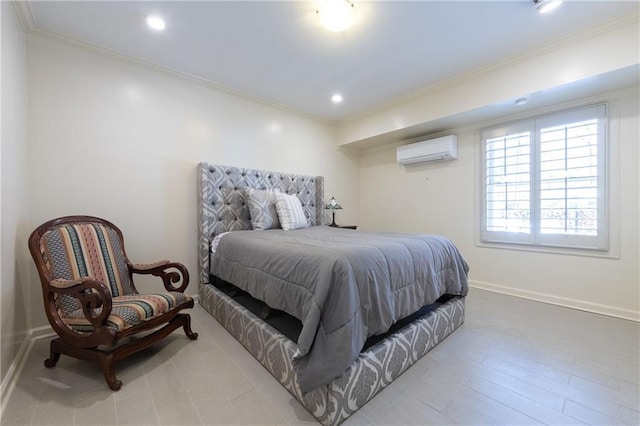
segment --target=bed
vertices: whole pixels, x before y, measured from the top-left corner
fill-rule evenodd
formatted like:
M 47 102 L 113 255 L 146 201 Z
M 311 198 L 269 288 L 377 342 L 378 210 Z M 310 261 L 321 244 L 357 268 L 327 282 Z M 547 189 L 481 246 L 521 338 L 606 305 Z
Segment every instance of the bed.
M 446 239 L 395 234 L 387 235 L 408 247 L 396 245 L 373 264 L 387 264 L 394 252 L 413 251 L 415 246 L 428 244 L 446 264 L 435 265 L 432 276 L 443 277 L 433 285 L 435 294 L 417 294 L 412 283 L 425 277 L 408 275 L 393 293 L 409 293 L 390 309 L 375 291 L 366 295 L 354 277 L 371 276 L 367 269 L 359 273 L 351 267 L 359 262 L 372 269 L 371 260 L 386 250 L 379 239 L 385 236 L 323 226 L 324 206 L 324 181 L 322 176 L 306 176 L 200 163 L 198 167 L 199 257 L 199 303 L 217 320 L 319 421 L 326 425 L 337 425 L 346 419 L 463 323 L 468 268 L 452 243 Z M 310 228 L 291 231 L 253 231 L 245 196 L 247 188 L 272 189 L 288 194 L 296 194 Z M 275 240 L 284 239 L 294 245 L 313 240 L 316 245 L 308 249 L 315 256 L 296 259 L 297 268 L 279 268 L 255 273 L 254 268 L 236 271 L 231 268 L 249 242 L 254 247 L 275 247 Z M 276 327 L 239 298 L 234 298 L 235 290 L 226 291 L 224 286 L 230 283 L 272 307 L 300 320 L 301 326 L 294 338 Z M 313 269 L 316 264 L 327 265 L 331 273 L 355 282 L 354 287 L 342 283 L 325 286 L 310 282 L 327 268 Z M 376 307 L 386 315 L 383 320 L 374 319 L 362 326 L 352 318 L 363 316 L 360 308 L 350 309 L 354 303 Z M 313 287 L 300 290 L 291 286 L 284 292 L 295 296 L 288 301 L 272 297 L 279 282 Z M 313 297 L 305 299 L 307 293 L 324 294 L 332 288 L 343 290 L 319 305 Z M 328 315 L 324 305 L 332 305 L 337 305 L 336 315 L 346 315 L 337 327 L 330 325 L 334 314 Z M 364 251 L 344 255 L 334 249 L 343 245 L 367 247 Z M 252 254 L 251 258 L 266 265 L 278 264 L 267 252 L 264 259 Z M 337 343 L 338 350 L 332 341 L 334 334 L 344 334 L 352 344 Z M 276 276 L 288 273 L 287 269 L 310 271 L 310 275 Z M 335 360 L 323 370 L 323 364 L 311 361 L 314 358 Z M 344 288 L 357 288 L 354 301 L 345 302 L 350 296 Z M 410 306 L 422 297 L 430 302 L 425 306 Z M 218 244 L 216 257 L 210 256 L 213 238 Z M 281 254 L 289 261 L 296 252 Z M 217 273 L 210 275 L 212 266 Z M 378 333 L 388 329 L 392 332 Z

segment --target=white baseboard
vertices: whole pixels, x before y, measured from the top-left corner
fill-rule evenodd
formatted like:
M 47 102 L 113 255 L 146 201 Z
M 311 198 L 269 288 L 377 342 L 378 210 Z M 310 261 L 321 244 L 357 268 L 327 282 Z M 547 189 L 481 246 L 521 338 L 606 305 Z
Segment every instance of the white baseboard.
M 549 294 L 526 290 L 484 282 L 472 280 L 468 281 L 470 287 L 509 295 L 527 299 L 546 303 L 570 308 L 610 316 L 633 321 L 640 322 L 640 312 L 627 309 L 569 298 L 562 297 Z
M 38 340 L 48 338 L 56 337 L 57 335 L 49 325 L 45 325 L 47 326 L 43 326 L 35 328 L 31 330 L 31 338 L 34 340 Z
M 28 331 L 7 373 L 0 386 L 0 413 L 4 412 L 7 403 L 24 367 L 29 354 L 36 340 L 54 337 L 57 335 L 49 325 L 35 328 Z
M 34 342 L 32 335 L 32 332 L 28 332 L 17 353 L 9 369 L 0 386 L 0 413 L 4 412 L 8 401 L 21 373 Z

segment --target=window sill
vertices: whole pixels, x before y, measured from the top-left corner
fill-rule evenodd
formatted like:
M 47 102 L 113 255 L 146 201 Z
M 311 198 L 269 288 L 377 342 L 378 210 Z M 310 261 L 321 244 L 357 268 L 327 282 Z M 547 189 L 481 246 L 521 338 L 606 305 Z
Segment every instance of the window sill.
M 526 244 L 495 243 L 479 241 L 476 241 L 476 246 L 484 248 L 499 249 L 523 251 L 542 253 L 553 254 L 578 256 L 613 259 L 618 259 L 621 258 L 617 249 L 610 248 L 607 250 L 581 249 L 575 248 L 567 248 L 547 246 L 541 246 Z

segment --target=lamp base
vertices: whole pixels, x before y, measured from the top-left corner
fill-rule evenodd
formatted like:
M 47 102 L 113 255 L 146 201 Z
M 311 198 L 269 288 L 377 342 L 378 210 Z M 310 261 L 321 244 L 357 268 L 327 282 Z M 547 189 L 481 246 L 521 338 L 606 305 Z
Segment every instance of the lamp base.
M 335 219 L 335 211 L 333 211 L 332 214 L 332 223 L 327 226 L 335 227 L 337 227 L 340 226 L 336 224 Z

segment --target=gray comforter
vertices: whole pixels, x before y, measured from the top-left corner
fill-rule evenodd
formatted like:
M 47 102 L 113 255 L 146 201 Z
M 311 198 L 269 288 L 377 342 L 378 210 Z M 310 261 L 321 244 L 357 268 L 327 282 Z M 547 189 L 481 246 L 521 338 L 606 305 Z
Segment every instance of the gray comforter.
M 211 260 L 211 274 L 235 285 L 274 308 L 285 311 L 299 319 L 303 326 L 298 342 L 298 350 L 295 361 L 300 387 L 305 392 L 327 383 L 343 374 L 347 367 L 354 362 L 368 337 L 386 332 L 392 324 L 436 300 L 443 294 L 466 295 L 468 266 L 452 241 L 440 236 L 404 234 L 371 233 L 320 226 L 292 231 L 275 230 L 263 231 L 235 231 L 223 236 Z

